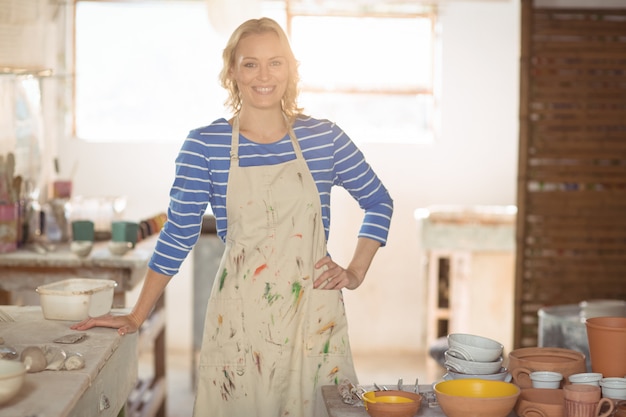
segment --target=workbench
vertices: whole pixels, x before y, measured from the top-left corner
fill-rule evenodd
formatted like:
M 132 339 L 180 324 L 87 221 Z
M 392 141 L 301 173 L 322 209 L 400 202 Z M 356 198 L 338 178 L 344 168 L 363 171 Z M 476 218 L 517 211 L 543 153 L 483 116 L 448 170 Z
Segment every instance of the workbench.
M 327 385 L 321 387 L 324 401 L 329 417 L 370 417 L 364 406 L 347 404 L 343 402 L 338 390 L 338 386 L 334 385 Z M 429 407 L 426 397 L 434 395 L 432 385 L 419 385 L 419 392 L 423 395 L 424 399 L 416 416 L 419 417 L 445 417 L 445 415 L 439 406 L 435 406 Z M 516 412 L 512 411 L 507 417 L 517 417 Z M 394 389 L 394 384 L 390 384 L 388 389 Z M 373 387 L 366 387 L 366 389 L 373 389 Z
M 27 291 L 33 293 L 38 286 L 70 278 L 83 278 L 110 279 L 117 283 L 114 293 L 113 308 L 127 308 L 126 294 L 143 282 L 149 260 L 156 242 L 156 235 L 137 243 L 135 247 L 123 256 L 111 254 L 107 247 L 108 241 L 96 242 L 90 254 L 85 257 L 80 257 L 70 251 L 69 244 L 59 244 L 52 250 L 45 253 L 40 253 L 27 246 L 16 251 L 0 254 L 0 304 L 15 304 L 10 294 Z M 128 409 L 135 415 L 143 417 L 165 417 L 166 403 L 165 321 L 165 295 L 163 295 L 155 307 L 152 314 L 140 329 L 138 342 L 140 350 L 149 349 L 153 350 L 154 363 L 152 375 L 148 378 L 138 381 L 134 394 L 129 400 Z
M 68 329 L 72 322 L 49 320 L 44 319 L 41 308 L 37 306 L 20 307 L 12 306 L 0 306 L 2 310 L 14 318 L 14 322 L 0 321 L 0 334 L 4 341 L 4 346 L 12 346 L 19 354 L 27 346 L 50 346 L 63 349 L 68 353 L 77 353 L 83 355 L 85 368 L 77 370 L 46 370 L 35 373 L 27 373 L 24 383 L 16 397 L 0 407 L 0 417 L 17 417 L 34 416 L 57 417 L 116 417 L 126 408 L 127 399 L 135 387 L 138 366 L 137 333 L 124 336 L 120 336 L 114 329 L 96 328 L 86 331 L 83 339 L 73 344 L 59 344 L 53 342 L 56 338 L 78 332 Z

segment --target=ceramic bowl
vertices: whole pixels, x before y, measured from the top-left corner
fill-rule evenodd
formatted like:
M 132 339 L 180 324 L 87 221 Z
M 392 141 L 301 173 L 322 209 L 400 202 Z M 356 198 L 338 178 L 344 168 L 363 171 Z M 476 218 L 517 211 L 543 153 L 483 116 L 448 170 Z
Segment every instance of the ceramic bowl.
M 503 349 L 503 345 L 496 341 L 488 338 L 477 335 L 461 333 L 451 333 L 447 337 L 449 347 L 448 352 L 453 356 L 470 361 L 491 362 L 498 360 L 502 355 Z
M 444 380 L 465 379 L 482 379 L 509 382 L 513 379 L 511 375 L 506 368 L 502 367 L 497 373 L 487 374 L 482 375 L 474 374 L 469 374 L 459 373 L 453 370 L 448 370 L 446 374 L 442 375 Z
M 512 350 L 508 356 L 508 368 L 513 377 L 513 382 L 521 388 L 532 388 L 532 383 L 530 376 L 530 372 L 541 371 L 551 371 L 560 373 L 565 379 L 573 374 L 586 372 L 586 364 L 585 355 L 581 352 L 570 349 L 549 347 L 528 347 Z
M 603 376 L 601 373 L 596 373 L 590 372 L 588 373 L 583 373 L 573 374 L 568 377 L 568 381 L 572 384 L 584 384 L 588 385 L 599 386 L 599 383 Z
M 496 361 L 488 362 L 480 362 L 464 360 L 453 356 L 447 351 L 444 354 L 444 367 L 450 370 L 460 373 L 480 375 L 491 374 L 499 372 L 502 366 L 503 357 L 499 357 Z
M 84 257 L 88 255 L 91 251 L 93 247 L 93 242 L 91 241 L 72 241 L 70 244 L 70 248 L 71 252 L 81 257 Z
M 520 394 L 520 388 L 514 384 L 501 381 L 493 381 L 477 379 L 460 379 L 440 382 L 434 385 L 434 389 L 437 400 L 444 414 L 449 417 L 505 417 L 512 411 Z
M 0 359 L 0 404 L 3 404 L 9 401 L 17 395 L 23 385 L 25 379 L 26 371 L 25 365 L 20 361 Z
M 600 380 L 599 384 L 602 392 L 602 396 L 606 398 L 610 398 L 616 400 L 626 400 L 626 378 L 614 377 L 608 377 Z
M 532 382 L 532 387 L 535 388 L 552 389 L 556 389 L 560 388 L 563 377 L 560 373 L 556 372 L 548 371 L 536 371 L 530 373 L 530 378 Z
M 386 391 L 370 391 L 363 394 L 363 400 L 367 413 L 372 417 L 413 417 L 418 411 L 420 407 L 422 399 L 421 395 L 409 392 L 394 390 L 388 390 Z
M 132 243 L 130 242 L 126 242 L 110 241 L 108 245 L 108 248 L 111 253 L 115 255 L 119 255 L 120 256 L 125 254 L 132 249 Z
M 563 390 L 558 389 L 552 390 L 530 388 L 522 390 L 515 406 L 515 411 L 518 416 L 523 417 L 535 417 L 539 416 L 546 417 L 564 417 L 564 395 Z

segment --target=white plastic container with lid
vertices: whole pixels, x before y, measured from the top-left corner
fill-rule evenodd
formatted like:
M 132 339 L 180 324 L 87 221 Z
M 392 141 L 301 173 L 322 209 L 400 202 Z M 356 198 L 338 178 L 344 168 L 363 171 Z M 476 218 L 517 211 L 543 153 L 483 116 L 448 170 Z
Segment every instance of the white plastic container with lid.
M 44 317 L 50 320 L 60 320 L 77 321 L 92 317 L 97 317 L 109 313 L 112 306 L 114 289 L 117 284 L 114 280 L 83 278 L 71 278 L 53 283 L 40 286 L 36 290 L 40 296 L 40 302 Z

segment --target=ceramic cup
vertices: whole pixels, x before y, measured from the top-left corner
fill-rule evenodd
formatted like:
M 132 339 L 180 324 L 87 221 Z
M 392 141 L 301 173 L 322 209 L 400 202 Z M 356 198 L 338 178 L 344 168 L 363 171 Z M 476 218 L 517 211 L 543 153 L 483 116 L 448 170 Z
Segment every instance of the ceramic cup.
M 610 398 L 616 400 L 626 400 L 626 378 L 612 377 L 608 377 L 600 380 L 599 384 L 601 388 L 602 392 L 602 396 L 606 398 Z
M 94 227 L 94 222 L 89 220 L 76 220 L 71 222 L 72 232 L 72 241 L 88 241 L 93 242 L 95 234 Z
M 610 399 L 606 398 L 601 398 L 602 395 L 600 387 L 582 384 L 565 385 L 563 389 L 565 402 L 565 417 L 608 417 L 613 413 L 615 406 L 614 402 Z
M 532 382 L 532 387 L 535 388 L 552 389 L 556 389 L 560 388 L 561 381 L 563 380 L 563 375 L 557 372 L 549 371 L 536 371 L 530 373 L 530 377 Z
M 114 242 L 130 242 L 133 247 L 137 241 L 138 237 L 139 226 L 137 222 L 123 221 L 114 221 L 111 225 L 111 230 L 112 236 L 111 240 Z
M 603 376 L 601 373 L 596 373 L 591 372 L 587 373 L 580 373 L 571 375 L 567 378 L 571 384 L 583 384 L 597 386 L 599 387 L 599 383 Z

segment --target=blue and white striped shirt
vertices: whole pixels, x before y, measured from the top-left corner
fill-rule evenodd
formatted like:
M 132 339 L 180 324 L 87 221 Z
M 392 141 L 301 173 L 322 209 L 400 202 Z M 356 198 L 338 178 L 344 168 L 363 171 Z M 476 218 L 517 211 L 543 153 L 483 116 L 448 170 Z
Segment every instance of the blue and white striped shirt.
M 211 125 L 192 130 L 184 142 L 176 160 L 176 176 L 170 191 L 170 203 L 167 216 L 168 220 L 161 231 L 149 267 L 158 272 L 171 276 L 177 273 L 181 264 L 199 237 L 203 216 L 209 203 L 216 220 L 217 234 L 224 241 L 227 229 L 226 193 L 230 164 L 230 154 L 232 127 L 224 118 L 214 121 Z M 365 213 L 358 236 L 375 239 L 385 246 L 393 210 L 393 202 L 387 190 L 366 161 L 362 153 L 342 130 L 332 122 L 300 115 L 295 121 L 293 129 L 320 194 L 323 222 L 327 240 L 329 236 L 331 187 L 336 185 L 344 187 L 358 203 Z M 282 140 L 269 144 L 254 143 L 241 135 L 239 147 L 240 166 L 272 165 L 296 159 L 290 138 L 287 134 Z

